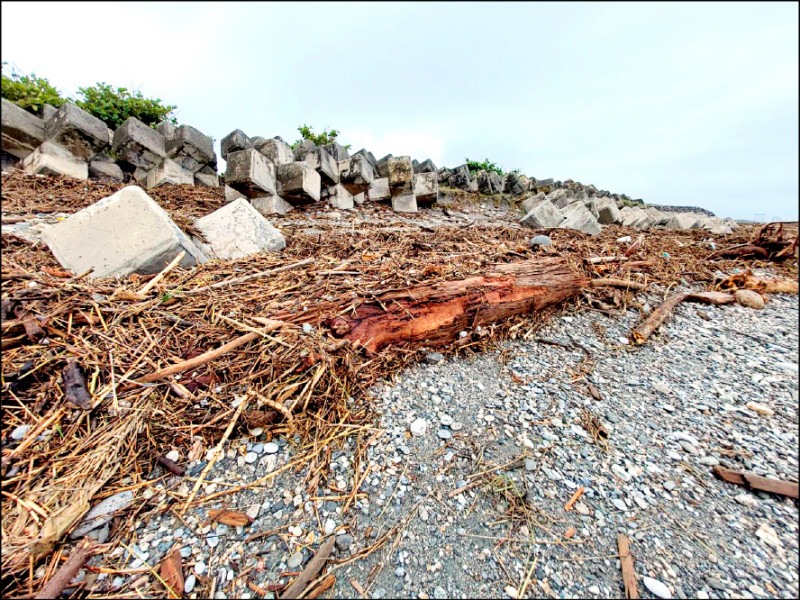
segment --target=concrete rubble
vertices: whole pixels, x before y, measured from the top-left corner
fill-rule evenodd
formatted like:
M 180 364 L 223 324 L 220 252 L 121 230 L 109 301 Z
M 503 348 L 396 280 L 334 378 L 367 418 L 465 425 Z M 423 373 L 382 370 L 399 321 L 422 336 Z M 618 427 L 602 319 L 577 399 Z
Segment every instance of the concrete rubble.
M 134 167 L 139 167 L 148 170 L 156 166 L 162 159 L 167 157 L 164 135 L 149 127 L 134 117 L 130 117 L 120 125 L 114 133 L 112 145 L 112 151 Z
M 303 162 L 292 162 L 284 164 L 277 164 L 276 169 L 276 175 L 278 182 L 277 194 L 293 204 L 301 204 L 319 201 L 321 190 L 321 177 L 310 164 Z
M 267 194 L 277 194 L 275 175 L 275 166 L 259 152 L 255 148 L 233 152 L 228 155 L 225 183 L 246 196 L 251 197 L 261 196 Z
M 167 156 L 183 168 L 193 174 L 199 171 L 210 162 L 215 160 L 212 140 L 196 129 L 187 125 L 183 125 L 176 128 L 173 135 L 166 137 L 165 146 Z
M 74 102 L 65 102 L 45 124 L 45 136 L 48 141 L 62 147 L 76 157 L 83 160 L 88 161 L 109 145 L 110 141 L 107 127 L 101 120 L 78 107 Z
M 3 97 L 2 102 L 2 150 L 22 160 L 33 152 L 45 139 L 45 125 L 42 119 L 26 111 Z
M 63 148 L 49 141 L 45 141 L 24 159 L 20 163 L 20 167 L 25 173 L 41 175 L 63 175 L 80 179 L 88 179 L 88 162 L 79 159 Z
M 191 171 L 184 168 L 177 162 L 169 158 L 164 158 L 160 163 L 147 173 L 146 182 L 146 187 L 149 189 L 159 187 L 165 184 L 179 185 L 184 184 L 193 185 L 195 178 Z
M 540 198 L 525 215 L 520 221 L 521 224 L 533 228 L 548 228 L 557 227 L 563 222 L 564 217 L 560 210 L 545 198 Z
M 187 267 L 204 262 L 208 259 L 159 205 L 137 186 L 128 186 L 112 195 L 81 210 L 44 231 L 43 239 L 62 266 L 77 274 L 93 269 L 91 277 L 124 277 L 133 273 L 151 274 L 159 272 L 182 251 L 187 252 L 180 265 Z
M 239 199 L 197 220 L 195 226 L 206 240 L 196 243 L 210 258 L 227 259 L 242 258 L 256 253 L 283 250 L 287 245 L 282 233 L 264 218 L 260 212 L 244 199 Z

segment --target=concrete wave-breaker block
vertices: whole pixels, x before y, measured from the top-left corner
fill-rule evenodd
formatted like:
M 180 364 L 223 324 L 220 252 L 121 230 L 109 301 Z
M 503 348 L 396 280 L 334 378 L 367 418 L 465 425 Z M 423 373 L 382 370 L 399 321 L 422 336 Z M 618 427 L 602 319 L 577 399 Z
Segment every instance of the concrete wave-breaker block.
M 432 172 L 418 173 L 413 176 L 414 180 L 414 192 L 418 205 L 429 205 L 435 203 L 438 199 L 438 172 Z
M 92 277 L 124 277 L 133 273 L 150 274 L 159 272 L 182 251 L 187 252 L 180 264 L 186 268 L 207 261 L 206 257 L 158 204 L 137 186 L 128 186 L 108 197 L 103 199 L 45 230 L 43 237 L 53 254 L 62 266 L 76 273 L 82 273 L 93 267 Z
M 195 221 L 195 226 L 205 239 L 205 243 L 198 244 L 211 256 L 222 259 L 233 259 L 245 257 L 258 253 L 282 250 L 287 246 L 283 234 L 266 219 L 246 199 L 239 199 Z
M 372 153 L 363 148 L 353 155 L 355 156 L 359 155 L 363 156 L 373 170 L 373 173 L 377 173 L 377 161 Z
M 252 198 L 249 200 L 251 204 L 258 212 L 264 216 L 283 215 L 291 211 L 294 207 L 279 196 L 275 195 L 268 195 L 266 196 Z
M 151 170 L 147 173 L 146 186 L 149 189 L 159 187 L 166 184 L 178 185 L 185 184 L 194 185 L 194 176 L 189 170 L 185 169 L 178 163 L 169 158 L 165 158 Z
M 530 212 L 534 208 L 546 200 L 545 193 L 540 192 L 522 201 L 521 205 L 523 213 L 526 214 Z
M 605 197 L 594 200 L 597 213 L 597 218 L 599 223 L 604 224 L 611 224 L 619 222 L 620 218 L 620 213 L 613 198 Z
M 236 129 L 223 138 L 220 143 L 221 153 L 222 160 L 227 160 L 227 155 L 232 152 L 249 149 L 253 147 L 252 141 L 250 139 L 245 133 L 238 129 Z
M 366 193 L 366 198 L 371 201 L 388 201 L 391 197 L 388 177 L 375 178 Z
M 264 140 L 254 145 L 257 150 L 276 166 L 292 163 L 295 159 L 292 148 L 280 137 Z
M 413 213 L 418 212 L 417 201 L 415 195 L 413 194 L 393 195 L 391 199 L 392 205 L 392 209 L 397 212 L 402 212 Z
M 574 229 L 590 235 L 598 235 L 602 229 L 598 222 L 588 209 L 584 206 L 582 202 L 575 202 L 568 207 L 564 212 L 564 219 L 559 226 L 561 229 Z
M 556 207 L 548 200 L 542 196 L 525 215 L 520 220 L 520 224 L 534 228 L 550 228 L 559 226 L 562 222 L 564 217 L 560 210 Z
M 183 125 L 175 129 L 174 135 L 165 138 L 165 147 L 167 155 L 179 165 L 193 174 L 197 172 L 214 159 L 213 140 L 195 128 L 187 125 Z
M 695 228 L 700 221 L 698 214 L 686 212 L 688 213 L 678 213 L 673 215 L 666 224 L 666 229 L 681 230 L 689 230 Z
M 89 164 L 88 171 L 90 177 L 100 179 L 116 181 L 120 182 L 124 180 L 124 174 L 121 168 L 114 161 L 111 157 L 101 153 L 94 157 Z
M 375 171 L 376 177 L 384 178 L 388 178 L 388 163 L 389 159 L 393 158 L 393 154 L 388 154 L 377 161 Z
M 398 157 L 390 157 L 387 162 L 387 167 L 390 190 L 393 196 L 398 195 L 407 195 L 413 193 L 413 170 L 411 160 L 409 156 L 402 156 Z
M 345 188 L 343 184 L 339 183 L 332 186 L 329 186 L 322 191 L 321 198 L 326 201 L 332 206 L 339 209 L 354 209 L 354 199 L 352 194 Z
M 110 144 L 109 129 L 103 121 L 80 108 L 74 102 L 65 102 L 47 122 L 45 128 L 46 139 L 62 147 L 80 159 L 88 161 Z
M 327 153 L 316 147 L 311 148 L 305 147 L 298 153 L 295 148 L 295 155 L 298 162 L 303 162 L 312 166 L 320 176 L 322 185 L 329 186 L 339 183 L 340 179 L 338 163 Z M 309 144 L 314 145 L 310 141 Z
M 248 198 L 233 188 L 226 184 L 225 184 L 224 188 L 225 200 L 226 203 L 232 202 L 240 198 Z
M 431 159 L 426 159 L 420 163 L 416 172 L 419 173 L 426 173 L 437 172 L 436 166 Z
M 349 159 L 350 157 L 348 150 L 336 142 L 332 142 L 332 143 L 325 145 L 319 147 L 336 161 L 338 162 Z
M 194 184 L 198 186 L 209 187 L 215 188 L 219 186 L 219 177 L 215 174 L 210 174 L 198 172 L 194 174 Z
M 254 197 L 272 194 L 277 194 L 275 175 L 275 166 L 259 152 L 255 148 L 228 153 L 225 179 L 226 183 L 247 197 Z
M 3 97 L 2 104 L 0 132 L 2 139 L 2 150 L 20 159 L 24 159 L 45 141 L 45 125 L 42 119 L 26 111 Z
M 130 117 L 119 126 L 114 133 L 112 151 L 125 161 L 136 167 L 149 170 L 156 166 L 163 158 L 167 157 L 165 146 L 165 138 L 162 134 L 146 125 L 135 117 Z
M 88 162 L 75 157 L 72 153 L 51 142 L 45 141 L 35 150 L 20 162 L 20 169 L 29 174 L 52 175 L 63 175 L 80 179 L 88 179 Z
M 353 199 L 355 204 L 360 206 L 361 205 L 366 201 L 365 191 L 357 194 L 353 195 Z
M 363 155 L 356 155 L 338 163 L 339 169 L 340 181 L 351 194 L 356 194 L 366 192 L 369 188 L 374 178 L 373 169 Z
M 321 190 L 321 177 L 311 165 L 305 162 L 294 162 L 286 164 L 276 165 L 276 176 L 278 183 L 277 194 L 293 204 L 304 204 L 319 201 Z

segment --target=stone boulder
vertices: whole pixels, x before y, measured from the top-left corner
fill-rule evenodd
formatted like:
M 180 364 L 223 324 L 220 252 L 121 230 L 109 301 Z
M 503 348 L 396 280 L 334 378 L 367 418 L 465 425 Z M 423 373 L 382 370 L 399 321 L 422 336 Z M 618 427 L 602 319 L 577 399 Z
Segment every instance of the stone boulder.
M 540 198 L 526 214 L 520 219 L 520 223 L 528 227 L 537 228 L 550 228 L 557 227 L 563 222 L 564 218 L 560 210 L 545 198 Z
M 414 193 L 418 204 L 430 205 L 436 202 L 438 198 L 438 173 L 434 171 L 432 172 L 418 173 L 413 176 L 414 180 Z
M 276 165 L 276 176 L 278 183 L 278 195 L 293 204 L 302 204 L 319 201 L 321 190 L 321 177 L 311 165 L 305 162 L 294 162 Z
M 194 185 L 195 178 L 192 172 L 184 168 L 177 162 L 169 158 L 164 158 L 160 163 L 147 173 L 146 182 L 147 189 L 156 188 L 166 184 L 177 185 L 185 184 Z
M 232 152 L 228 155 L 225 179 L 226 184 L 248 197 L 255 197 L 273 194 L 277 195 L 275 176 L 275 167 L 271 162 L 255 149 L 250 149 Z
M 90 277 L 122 277 L 135 273 L 149 274 L 159 272 L 182 251 L 187 252 L 180 264 L 186 268 L 208 260 L 182 230 L 178 228 L 165 211 L 138 186 L 128 186 L 108 197 L 74 214 L 44 231 L 43 239 L 62 266 L 76 273 L 82 273 L 91 268 L 95 269 Z
M 2 135 L 2 150 L 20 159 L 24 159 L 45 141 L 45 125 L 42 119 L 26 111 L 3 97 L 2 101 L 1 122 L 0 130 Z
M 281 137 L 277 136 L 274 138 L 265 140 L 254 145 L 257 150 L 276 166 L 291 163 L 295 161 L 293 150 Z
M 590 235 L 598 235 L 602 230 L 600 225 L 597 220 L 583 204 L 582 202 L 575 202 L 568 207 L 564 212 L 564 219 L 559 227 L 565 229 L 574 229 Z
M 197 172 L 210 162 L 215 159 L 215 155 L 211 138 L 205 135 L 195 128 L 187 125 L 183 125 L 176 128 L 173 136 L 164 139 L 167 156 L 176 162 L 180 166 L 193 174 Z
M 236 129 L 223 138 L 220 143 L 221 153 L 222 160 L 227 160 L 227 155 L 231 152 L 250 149 L 253 145 L 249 137 L 240 130 Z
M 68 101 L 64 103 L 47 122 L 45 128 L 45 135 L 47 140 L 62 147 L 81 160 L 88 161 L 110 144 L 109 130 L 103 121 L 85 111 L 72 102 Z
M 88 179 L 88 162 L 78 158 L 70 152 L 58 145 L 51 142 L 45 141 L 30 154 L 20 162 L 20 169 L 29 174 L 52 175 L 63 175 L 80 179 Z
M 260 212 L 245 199 L 238 199 L 195 221 L 195 226 L 206 240 L 198 244 L 210 258 L 233 259 L 245 257 L 258 253 L 282 250 L 287 246 L 283 234 L 262 216 Z
M 157 131 L 149 127 L 134 117 L 130 117 L 120 125 L 114 133 L 112 151 L 129 164 L 147 171 L 156 166 L 162 159 L 167 157 L 165 137 Z

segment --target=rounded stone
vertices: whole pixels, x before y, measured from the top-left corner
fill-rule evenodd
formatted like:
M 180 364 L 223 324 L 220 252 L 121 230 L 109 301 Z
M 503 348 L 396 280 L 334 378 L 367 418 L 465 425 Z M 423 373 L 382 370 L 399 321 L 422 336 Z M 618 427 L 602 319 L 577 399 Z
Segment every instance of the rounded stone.
M 762 296 L 756 292 L 751 290 L 741 289 L 735 292 L 734 296 L 736 300 L 740 305 L 751 308 L 758 309 L 764 308 L 764 301 Z

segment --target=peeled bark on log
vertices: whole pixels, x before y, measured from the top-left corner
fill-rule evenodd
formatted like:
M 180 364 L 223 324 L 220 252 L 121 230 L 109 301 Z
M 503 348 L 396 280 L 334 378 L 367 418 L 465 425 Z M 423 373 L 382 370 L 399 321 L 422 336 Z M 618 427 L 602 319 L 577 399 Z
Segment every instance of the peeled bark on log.
M 375 301 L 365 300 L 358 303 L 355 308 L 327 321 L 334 334 L 354 342 L 358 342 L 370 351 L 375 351 L 392 344 L 421 343 L 432 345 L 446 344 L 458 338 L 460 332 L 522 314 L 538 310 L 577 295 L 589 281 L 570 269 L 565 259 L 558 257 L 540 257 L 535 259 L 495 266 L 491 272 L 461 280 L 421 285 L 402 291 L 391 291 L 375 297 Z

